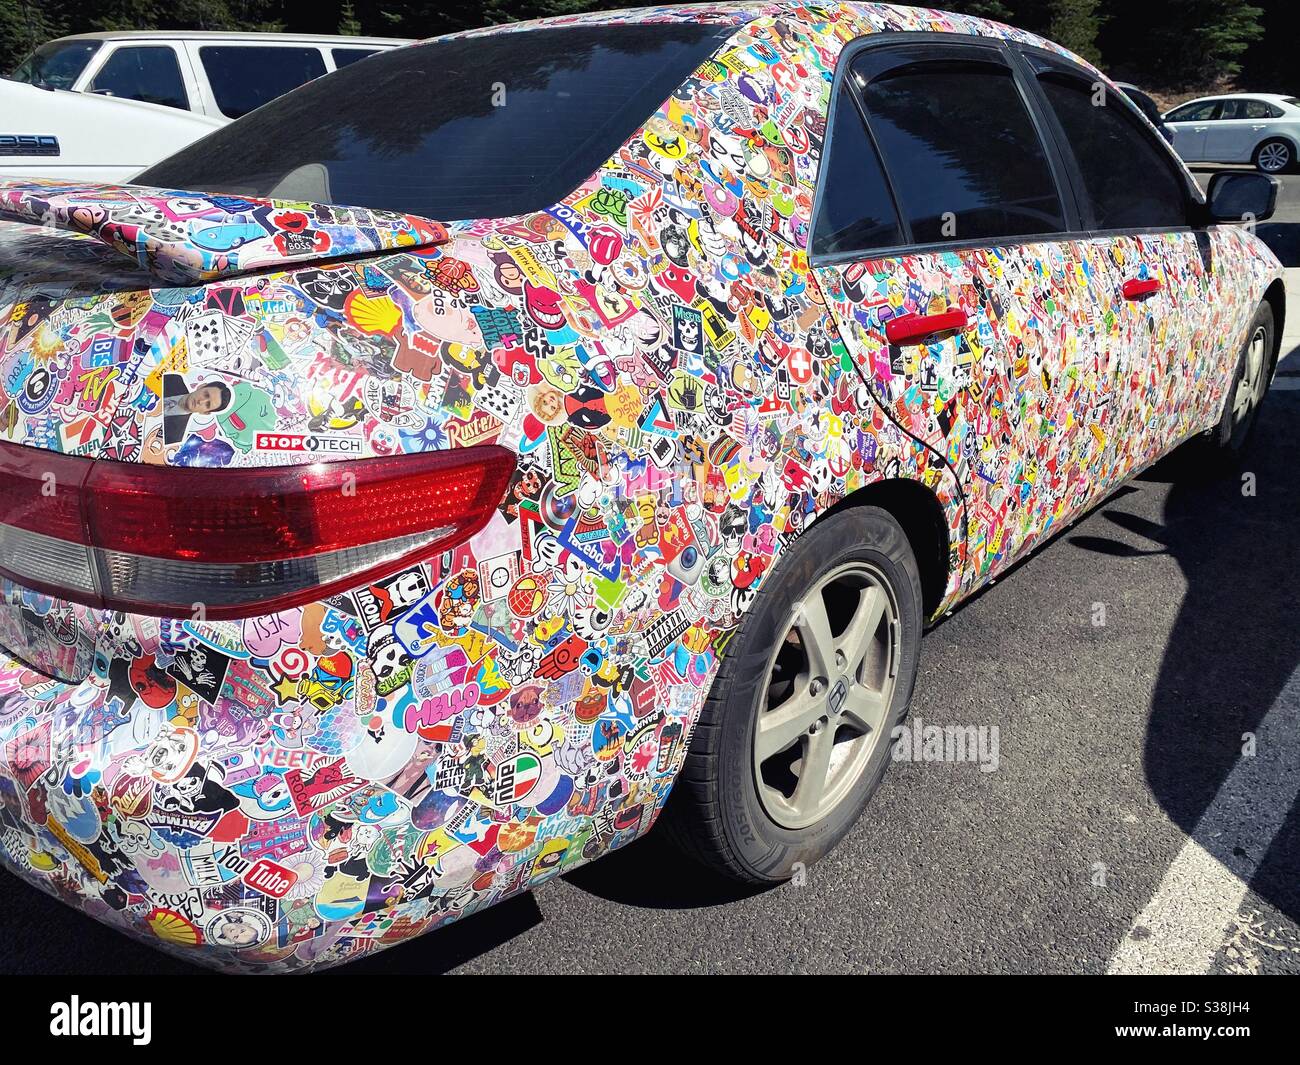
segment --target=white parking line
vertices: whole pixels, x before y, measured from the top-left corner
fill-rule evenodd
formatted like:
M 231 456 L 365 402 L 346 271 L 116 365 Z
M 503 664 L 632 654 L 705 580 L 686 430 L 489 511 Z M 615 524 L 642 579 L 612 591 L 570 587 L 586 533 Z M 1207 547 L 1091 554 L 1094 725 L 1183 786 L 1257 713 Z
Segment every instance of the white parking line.
M 1300 791 L 1300 669 L 1296 670 L 1255 731 L 1255 756 L 1240 758 L 1113 957 L 1107 969 L 1110 974 L 1164 973 L 1199 974 L 1207 971 L 1242 903 L 1249 882 Z

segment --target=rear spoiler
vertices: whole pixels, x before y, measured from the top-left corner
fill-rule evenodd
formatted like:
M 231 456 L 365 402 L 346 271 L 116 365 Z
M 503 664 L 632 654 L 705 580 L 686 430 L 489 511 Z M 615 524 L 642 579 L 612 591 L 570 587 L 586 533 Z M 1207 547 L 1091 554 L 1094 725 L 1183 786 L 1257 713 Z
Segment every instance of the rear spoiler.
M 416 216 L 371 209 L 153 188 L 43 180 L 0 181 L 0 219 L 91 236 L 132 259 L 160 280 L 177 285 L 193 285 L 265 269 L 290 268 L 304 263 L 392 250 L 426 248 L 446 243 L 450 238 L 443 224 Z

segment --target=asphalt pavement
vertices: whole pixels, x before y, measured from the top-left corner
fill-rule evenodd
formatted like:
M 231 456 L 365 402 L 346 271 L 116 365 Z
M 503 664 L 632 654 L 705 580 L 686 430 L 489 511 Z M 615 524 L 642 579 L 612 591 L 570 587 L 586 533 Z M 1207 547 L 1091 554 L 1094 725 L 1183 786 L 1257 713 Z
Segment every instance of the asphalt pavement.
M 1281 368 L 1240 476 L 1208 481 L 1181 452 L 1154 468 L 927 633 L 912 722 L 983 730 L 967 761 L 897 761 L 861 822 L 830 857 L 808 870 L 805 882 L 757 892 L 740 890 L 679 858 L 655 834 L 545 887 L 338 973 L 617 973 L 842 972 L 1087 973 L 1149 971 L 1300 973 L 1300 627 L 1296 626 L 1300 548 L 1300 299 L 1296 297 Z M 0 877 L 0 972 L 27 974 L 189 973 L 199 971 L 125 939 L 7 875 Z M 1300 177 L 1287 177 L 1281 221 L 1300 223 Z M 1288 287 L 1300 297 L 1295 269 Z

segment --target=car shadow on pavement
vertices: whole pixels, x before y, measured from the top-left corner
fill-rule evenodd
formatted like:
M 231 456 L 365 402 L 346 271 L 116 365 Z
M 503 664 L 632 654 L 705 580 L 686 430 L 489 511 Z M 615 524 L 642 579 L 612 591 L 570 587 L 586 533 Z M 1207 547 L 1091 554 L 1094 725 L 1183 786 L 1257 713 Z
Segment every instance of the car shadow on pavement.
M 1254 733 L 1300 665 L 1300 628 L 1295 619 L 1300 590 L 1300 526 L 1296 501 L 1300 499 L 1300 438 L 1294 429 L 1300 406 L 1290 393 L 1274 392 L 1262 408 L 1257 431 L 1237 472 L 1215 479 L 1204 476 L 1194 445 L 1179 450 L 1146 472 L 1140 480 L 1171 485 L 1160 524 L 1124 510 L 1122 499 L 1111 498 L 1099 511 L 1115 530 L 1113 537 L 1078 533 L 1067 538 L 1076 547 L 1124 558 L 1166 553 L 1179 564 L 1188 586 L 1160 662 L 1147 726 L 1143 765 L 1152 793 L 1173 822 L 1190 836 L 1242 755 L 1246 734 Z M 1266 854 L 1232 854 L 1257 863 L 1250 886 L 1256 895 L 1294 921 L 1300 918 L 1300 815 L 1295 806 Z M 1232 841 L 1198 837 L 1198 842 L 1217 858 Z
M 630 906 L 659 909 L 688 909 L 733 903 L 764 892 L 780 885 L 747 885 L 705 868 L 676 849 L 662 831 L 653 830 L 644 837 L 615 852 L 565 875 L 566 882 L 582 891 L 600 898 Z
M 1256 231 L 1261 240 L 1271 249 L 1285 267 L 1300 267 L 1300 223 L 1278 222 L 1266 222 L 1258 225 Z

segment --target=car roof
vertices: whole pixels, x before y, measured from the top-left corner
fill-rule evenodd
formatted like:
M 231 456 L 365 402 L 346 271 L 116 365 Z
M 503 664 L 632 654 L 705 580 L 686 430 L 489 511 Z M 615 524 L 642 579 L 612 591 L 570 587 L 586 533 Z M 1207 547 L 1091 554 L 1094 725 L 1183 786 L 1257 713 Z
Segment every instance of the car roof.
M 1030 32 L 979 16 L 961 14 L 930 7 L 857 2 L 809 4 L 804 0 L 775 0 L 771 2 L 741 0 L 737 2 L 685 4 L 560 15 L 458 31 L 426 40 L 461 38 L 538 28 L 577 25 L 622 25 L 640 23 L 691 23 L 731 25 L 738 29 L 746 23 L 762 18 L 777 17 L 813 24 L 839 21 L 848 15 L 872 24 L 872 29 L 925 30 L 1013 40 L 1047 49 L 1072 58 L 1087 67 L 1091 65 L 1061 46 Z
M 220 31 L 156 30 L 152 31 L 116 31 L 90 32 L 63 36 L 50 41 L 96 40 L 105 41 L 138 40 L 225 40 L 276 43 L 297 43 L 324 44 L 338 46 L 357 46 L 376 45 L 399 46 L 411 43 L 411 39 L 333 35 Z
M 1176 105 L 1173 110 L 1192 104 L 1222 100 L 1241 99 L 1251 99 L 1277 103 L 1282 103 L 1294 98 L 1286 94 L 1258 92 L 1235 92 L 1209 95 L 1188 100 Z

